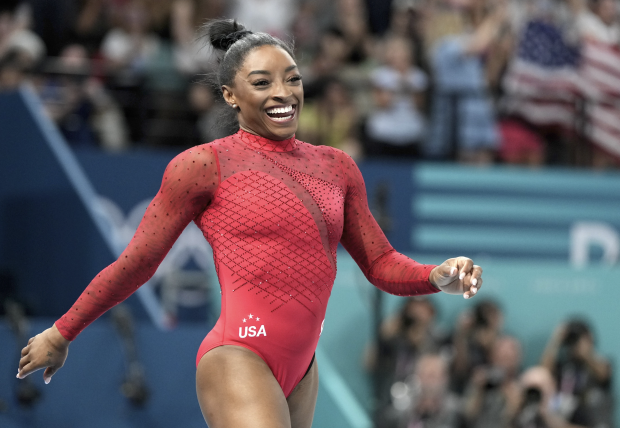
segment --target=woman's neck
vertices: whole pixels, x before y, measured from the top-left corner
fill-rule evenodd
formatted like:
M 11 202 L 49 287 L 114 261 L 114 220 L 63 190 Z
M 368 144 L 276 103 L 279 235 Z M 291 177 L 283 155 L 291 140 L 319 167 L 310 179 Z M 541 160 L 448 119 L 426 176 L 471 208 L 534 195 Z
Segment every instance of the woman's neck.
M 235 135 L 246 145 L 256 150 L 275 152 L 288 152 L 296 149 L 298 144 L 294 135 L 289 138 L 281 140 L 273 140 L 259 135 L 242 127 L 239 130 Z

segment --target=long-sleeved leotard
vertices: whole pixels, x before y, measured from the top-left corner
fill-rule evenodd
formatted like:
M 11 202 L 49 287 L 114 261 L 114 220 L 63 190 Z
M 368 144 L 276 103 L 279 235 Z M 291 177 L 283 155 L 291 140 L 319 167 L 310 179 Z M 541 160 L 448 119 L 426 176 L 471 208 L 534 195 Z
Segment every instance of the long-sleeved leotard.
M 312 358 L 321 332 L 327 304 L 335 278 L 337 245 L 340 241 L 372 284 L 391 294 L 404 295 L 430 294 L 439 291 L 427 280 L 433 265 L 422 265 L 394 251 L 369 211 L 363 179 L 353 160 L 341 151 L 328 147 L 310 145 L 293 139 L 275 142 L 240 130 L 234 135 L 185 151 L 172 160 L 166 169 L 160 190 L 150 204 L 132 240 L 119 259 L 97 275 L 69 311 L 55 324 L 65 339 L 72 340 L 89 324 L 111 307 L 125 299 L 151 277 L 183 229 L 193 220 L 211 245 L 222 294 L 222 308 L 219 320 L 200 346 L 196 362 L 209 350 L 222 345 L 246 346 L 264 359 L 287 397 L 303 376 Z

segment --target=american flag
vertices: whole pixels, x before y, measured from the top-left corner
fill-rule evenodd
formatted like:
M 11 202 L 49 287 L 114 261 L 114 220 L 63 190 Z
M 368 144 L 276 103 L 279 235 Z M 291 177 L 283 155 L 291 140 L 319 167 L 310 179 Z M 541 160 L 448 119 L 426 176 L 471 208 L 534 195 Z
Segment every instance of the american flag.
M 521 37 L 515 58 L 510 63 L 504 79 L 504 85 L 507 97 L 504 101 L 504 106 L 507 112 L 519 115 L 534 125 L 559 125 L 578 132 L 598 147 L 620 160 L 620 49 L 616 46 L 594 41 L 586 40 L 579 46 L 573 46 L 567 43 L 561 31 L 551 23 L 539 21 L 531 21 L 526 26 Z

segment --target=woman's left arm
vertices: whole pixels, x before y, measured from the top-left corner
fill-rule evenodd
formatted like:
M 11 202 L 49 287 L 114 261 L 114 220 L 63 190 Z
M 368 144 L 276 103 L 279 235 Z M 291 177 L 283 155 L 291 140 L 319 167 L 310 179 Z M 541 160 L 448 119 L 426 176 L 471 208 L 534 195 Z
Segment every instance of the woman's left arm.
M 421 264 L 398 252 L 392 247 L 369 210 L 364 180 L 355 162 L 343 152 L 338 151 L 337 155 L 340 161 L 347 185 L 344 212 L 344 226 L 341 243 L 353 258 L 369 281 L 382 290 L 394 295 L 407 296 L 430 294 L 442 291 L 452 294 L 462 294 L 466 298 L 473 297 L 482 285 L 482 269 L 474 264 L 470 258 L 462 257 L 448 259 L 439 266 Z

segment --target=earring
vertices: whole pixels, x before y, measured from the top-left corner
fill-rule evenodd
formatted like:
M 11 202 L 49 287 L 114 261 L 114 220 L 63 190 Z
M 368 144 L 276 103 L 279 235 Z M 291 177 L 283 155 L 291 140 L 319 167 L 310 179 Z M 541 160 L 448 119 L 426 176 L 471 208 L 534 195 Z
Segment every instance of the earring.
M 237 107 L 237 104 L 234 103 L 230 106 L 234 109 L 238 108 Z

